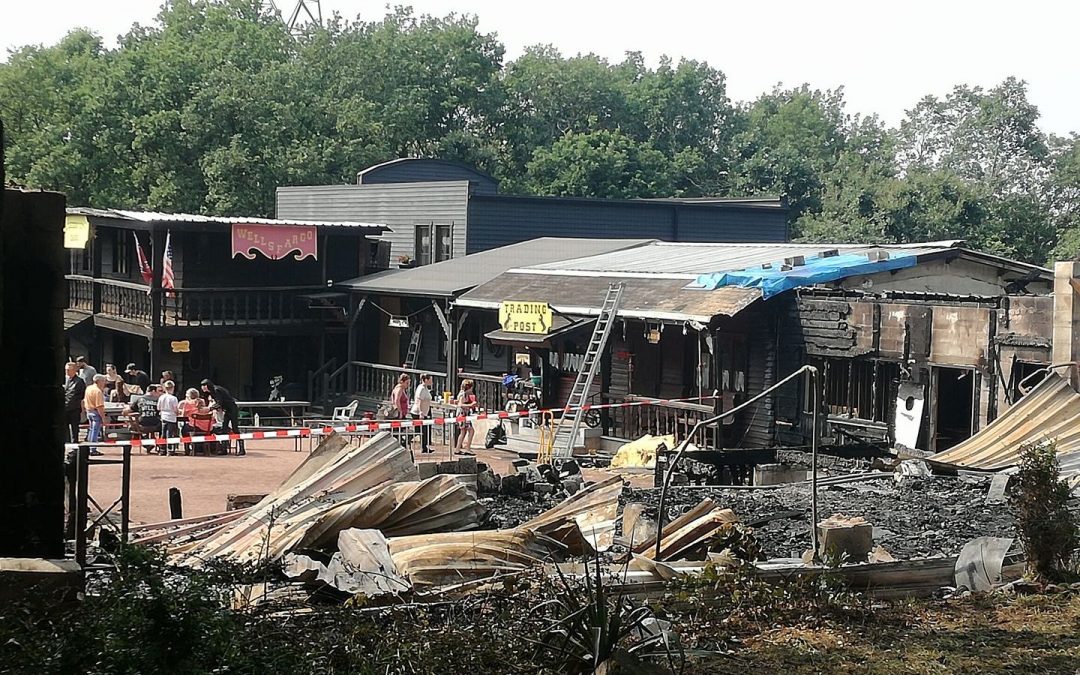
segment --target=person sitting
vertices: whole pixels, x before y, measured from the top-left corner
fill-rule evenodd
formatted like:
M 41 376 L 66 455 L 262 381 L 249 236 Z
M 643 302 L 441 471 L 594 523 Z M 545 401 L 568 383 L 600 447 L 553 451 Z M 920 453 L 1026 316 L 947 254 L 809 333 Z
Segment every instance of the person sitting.
M 185 436 L 200 436 L 210 433 L 214 425 L 214 416 L 204 401 L 200 398 L 198 390 L 190 387 L 186 392 L 185 398 L 178 405 L 178 419 L 182 420 L 181 433 Z M 186 450 L 187 454 L 194 454 L 194 448 L 189 446 Z M 205 442 L 193 445 L 206 446 Z
M 161 420 L 158 409 L 158 402 L 160 395 L 157 385 L 151 385 L 146 395 L 139 397 L 138 400 L 128 405 L 124 412 L 132 418 L 132 432 L 139 437 L 150 436 L 161 431 Z M 161 455 L 167 454 L 162 450 Z

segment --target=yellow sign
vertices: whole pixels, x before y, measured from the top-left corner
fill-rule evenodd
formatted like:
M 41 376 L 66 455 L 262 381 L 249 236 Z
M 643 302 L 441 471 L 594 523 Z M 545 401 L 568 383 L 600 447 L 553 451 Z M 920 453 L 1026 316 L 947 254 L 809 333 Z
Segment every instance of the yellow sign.
M 78 215 L 68 215 L 65 220 L 64 235 L 64 247 L 70 249 L 82 249 L 86 247 L 90 234 L 90 225 L 86 216 Z
M 539 334 L 546 334 L 551 331 L 552 321 L 552 311 L 547 303 L 533 302 L 503 301 L 499 311 L 499 322 L 503 329 L 508 332 Z
M 190 344 L 188 340 L 184 340 L 180 341 L 171 341 L 171 349 L 173 353 L 186 353 L 190 352 Z

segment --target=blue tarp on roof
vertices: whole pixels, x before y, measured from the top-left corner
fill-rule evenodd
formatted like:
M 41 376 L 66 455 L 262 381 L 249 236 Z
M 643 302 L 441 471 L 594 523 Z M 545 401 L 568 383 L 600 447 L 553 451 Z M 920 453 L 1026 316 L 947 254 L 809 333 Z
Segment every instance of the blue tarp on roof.
M 708 290 L 729 286 L 760 289 L 764 299 L 795 288 L 809 286 L 864 274 L 869 274 L 912 267 L 917 264 L 917 255 L 891 252 L 889 260 L 869 261 L 865 254 L 845 254 L 828 257 L 806 256 L 805 264 L 786 271 L 780 269 L 780 260 L 772 268 L 752 267 L 737 271 L 717 272 L 699 276 L 693 285 Z

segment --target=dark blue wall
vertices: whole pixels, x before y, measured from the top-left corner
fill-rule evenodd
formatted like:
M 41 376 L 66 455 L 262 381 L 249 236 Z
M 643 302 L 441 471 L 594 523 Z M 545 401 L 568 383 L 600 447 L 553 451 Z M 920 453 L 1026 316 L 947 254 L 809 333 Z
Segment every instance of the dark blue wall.
M 466 252 L 473 253 L 539 237 L 647 238 L 669 241 L 698 242 L 784 242 L 788 240 L 787 208 L 757 206 L 729 203 L 697 204 L 679 204 L 629 200 L 606 200 L 523 197 L 506 195 L 473 195 L 469 201 Z
M 445 160 L 416 158 L 395 160 L 368 168 L 358 174 L 358 184 L 367 185 L 391 183 L 409 183 L 439 181 L 469 181 L 472 191 L 476 194 L 496 194 L 498 187 L 497 181 L 489 175 L 464 164 Z

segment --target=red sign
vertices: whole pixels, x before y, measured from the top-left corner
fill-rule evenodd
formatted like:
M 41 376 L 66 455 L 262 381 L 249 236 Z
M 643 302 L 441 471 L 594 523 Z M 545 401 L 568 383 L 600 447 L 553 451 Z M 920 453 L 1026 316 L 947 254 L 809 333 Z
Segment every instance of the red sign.
M 317 260 L 317 235 L 315 226 L 288 226 L 245 224 L 232 224 L 232 257 L 239 255 L 254 260 L 256 251 L 273 260 L 281 259 L 291 253 L 296 253 L 295 260 L 301 260 L 309 256 Z

